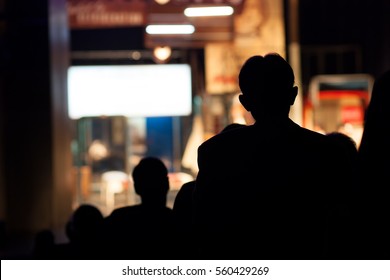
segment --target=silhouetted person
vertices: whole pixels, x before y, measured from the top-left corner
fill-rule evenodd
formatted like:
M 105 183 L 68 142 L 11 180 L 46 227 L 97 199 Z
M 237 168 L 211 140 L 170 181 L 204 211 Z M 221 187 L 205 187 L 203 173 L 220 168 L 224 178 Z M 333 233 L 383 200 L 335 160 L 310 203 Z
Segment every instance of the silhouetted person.
M 357 146 L 355 141 L 349 136 L 344 133 L 340 132 L 329 132 L 331 133 L 327 133 L 326 135 L 335 141 L 337 145 L 341 145 L 343 147 L 342 150 L 349 154 L 352 158 L 356 159 L 357 157 Z
M 362 191 L 361 199 L 362 211 L 364 219 L 363 238 L 366 238 L 366 258 L 373 259 L 390 259 L 390 231 L 388 226 L 388 222 L 390 217 L 390 205 L 389 201 L 390 193 L 389 167 L 390 151 L 390 135 L 389 131 L 390 117 L 390 69 L 375 80 L 371 96 L 370 102 L 366 111 L 364 129 L 361 142 L 359 148 L 359 162 L 360 176 Z
M 360 234 L 360 213 L 358 210 L 360 206 L 358 200 L 360 190 L 359 186 L 358 165 L 358 152 L 356 142 L 349 136 L 341 132 L 332 132 L 325 135 L 340 148 L 340 152 L 345 159 L 342 169 L 345 174 L 345 179 L 346 185 L 342 187 L 341 191 L 336 193 L 334 206 L 329 211 L 329 231 L 328 235 L 329 247 L 329 257 L 340 259 L 354 259 L 361 258 L 361 250 L 358 245 L 361 241 Z
M 351 198 L 355 199 L 358 194 L 360 190 L 359 186 L 358 169 L 358 152 L 357 145 L 354 139 L 346 134 L 341 132 L 336 131 L 325 134 L 336 146 L 343 160 L 343 165 L 338 165 L 342 167 L 342 171 L 346 175 L 342 177 L 346 184 L 343 194 Z M 338 160 L 340 157 L 335 158 Z
M 178 256 L 182 259 L 182 258 L 189 259 L 197 258 L 198 256 L 197 248 L 196 248 L 194 240 L 195 240 L 193 224 L 193 192 L 195 188 L 195 181 L 191 181 L 182 185 L 175 198 L 172 210 L 173 210 L 174 219 L 175 227 L 175 243 L 177 243 Z
M 193 221 L 193 194 L 196 184 L 195 180 L 186 183 L 182 185 L 175 198 L 173 206 L 173 212 L 175 220 L 176 239 L 178 243 L 178 250 L 181 257 L 188 259 L 198 258 L 199 254 L 198 249 L 195 242 L 194 228 Z M 246 125 L 235 123 L 230 123 L 222 129 L 221 133 L 227 132 L 231 130 L 240 128 Z
M 74 212 L 66 225 L 66 234 L 69 240 L 68 243 L 56 245 L 55 258 L 62 259 L 98 259 L 102 258 L 102 246 L 101 248 L 102 240 L 101 238 L 103 222 L 103 216 L 99 209 L 96 206 L 88 204 L 81 204 Z
M 221 133 L 204 142 L 198 149 L 198 164 L 199 168 L 194 195 L 195 217 L 197 240 L 203 258 L 234 259 L 302 259 L 326 258 L 329 250 L 327 242 L 327 209 L 332 206 L 336 188 L 340 193 L 339 185 L 345 184 L 344 179 L 334 179 L 342 173 L 339 166 L 343 161 L 338 154 L 338 147 L 326 136 L 300 127 L 289 118 L 290 106 L 294 104 L 298 89 L 294 84 L 294 74 L 289 64 L 279 54 L 269 54 L 265 56 L 253 56 L 244 63 L 239 74 L 239 83 L 242 93 L 238 98 L 246 110 L 250 111 L 255 120 L 255 124 Z
M 152 157 L 145 157 L 135 167 L 132 173 L 135 191 L 141 198 L 141 204 L 132 206 L 122 207 L 114 210 L 106 219 L 105 227 L 107 232 L 106 239 L 108 247 L 107 253 L 109 258 L 132 259 L 167 259 L 171 257 L 171 253 L 174 253 L 173 246 L 173 235 L 174 229 L 172 209 L 168 208 L 166 205 L 167 194 L 170 188 L 167 168 L 160 159 Z

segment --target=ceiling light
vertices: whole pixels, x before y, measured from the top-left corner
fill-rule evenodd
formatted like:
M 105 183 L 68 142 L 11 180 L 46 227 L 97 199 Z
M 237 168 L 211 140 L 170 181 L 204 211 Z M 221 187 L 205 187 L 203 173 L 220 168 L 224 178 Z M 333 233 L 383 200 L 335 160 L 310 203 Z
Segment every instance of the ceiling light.
M 162 63 L 167 62 L 171 55 L 172 51 L 170 47 L 168 46 L 164 46 L 162 47 L 158 47 L 154 48 L 153 53 L 154 58 L 158 61 L 156 62 Z
M 169 2 L 171 1 L 169 0 L 155 0 L 155 2 L 161 5 L 164 5 L 168 3 Z
M 160 34 L 160 35 L 165 34 L 190 34 L 194 33 L 195 29 L 193 25 L 148 25 L 146 28 L 146 32 L 151 35 L 155 35 Z
M 232 7 L 228 6 L 216 6 L 214 7 L 193 7 L 187 8 L 184 10 L 184 14 L 188 17 L 193 17 L 212 16 L 228 16 L 233 14 L 234 10 Z

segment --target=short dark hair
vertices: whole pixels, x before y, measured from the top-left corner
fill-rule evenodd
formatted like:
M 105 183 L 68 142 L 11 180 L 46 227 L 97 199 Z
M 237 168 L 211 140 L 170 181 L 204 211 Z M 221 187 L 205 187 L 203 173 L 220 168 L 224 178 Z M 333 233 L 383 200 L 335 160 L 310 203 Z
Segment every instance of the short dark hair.
M 163 178 L 167 176 L 168 172 L 167 168 L 164 164 L 159 158 L 153 157 L 145 157 L 137 164 L 133 170 L 132 175 L 135 182 L 141 179 L 147 178 L 149 177 L 150 179 L 157 178 Z
M 168 170 L 163 161 L 156 157 L 145 157 L 137 164 L 133 170 L 132 175 L 134 183 L 134 187 L 137 194 L 144 196 L 149 194 L 153 194 L 160 193 L 166 194 L 169 189 L 168 176 Z
M 283 57 L 276 53 L 270 53 L 264 56 L 257 55 L 250 57 L 243 65 L 239 74 L 239 86 L 243 94 L 256 96 L 261 95 L 267 95 L 266 97 L 273 98 L 271 97 L 283 98 L 283 96 L 272 94 L 272 93 L 290 89 L 294 86 L 294 75 L 293 70 L 287 61 Z

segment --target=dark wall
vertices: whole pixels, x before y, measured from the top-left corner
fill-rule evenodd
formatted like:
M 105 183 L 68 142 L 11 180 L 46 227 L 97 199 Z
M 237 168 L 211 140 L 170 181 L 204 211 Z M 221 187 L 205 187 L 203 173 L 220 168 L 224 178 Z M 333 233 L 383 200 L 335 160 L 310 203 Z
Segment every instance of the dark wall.
M 6 213 L 5 200 L 5 184 L 4 175 L 5 177 L 4 164 L 3 160 L 4 158 L 4 146 L 3 142 L 4 136 L 4 120 L 5 116 L 4 112 L 5 108 L 4 103 L 4 80 L 5 68 L 3 63 L 0 63 L 0 236 L 0 240 L 3 240 L 4 233 L 4 222 L 2 222 L 5 218 Z M 4 12 L 4 1 L 0 0 L 0 61 L 3 61 L 5 52 L 5 45 L 4 47 L 5 39 L 5 26 Z M 0 241 L 0 249 L 5 242 Z
M 71 40 L 71 50 L 74 51 L 101 50 L 137 50 L 144 49 L 144 27 L 131 27 L 129 28 L 117 28 L 95 29 L 79 29 L 71 30 L 70 34 Z
M 359 1 L 338 0 L 318 0 L 314 1 L 306 0 L 300 0 L 300 27 L 301 43 L 302 45 L 321 44 L 333 44 L 358 43 L 362 43 L 362 28 L 365 26 L 364 21 L 366 20 L 363 16 L 364 8 L 362 4 L 358 4 Z
M 300 41 L 303 49 L 306 46 L 321 46 L 353 45 L 360 49 L 362 57 L 362 71 L 370 74 L 375 77 L 390 68 L 390 16 L 390 1 L 386 0 L 360 0 L 356 1 L 344 0 L 300 0 L 300 7 L 299 11 L 300 15 Z
M 18 230 L 25 230 L 32 227 L 38 215 L 42 220 L 38 223 L 49 224 L 48 217 L 41 214 L 50 211 L 49 204 L 41 200 L 42 194 L 50 192 L 50 187 L 52 179 L 51 138 L 52 128 L 51 123 L 50 100 L 49 37 L 48 14 L 47 1 L 30 2 L 26 1 L 16 3 L 15 1 L 7 1 L 5 8 L 7 17 L 7 27 L 5 31 L 5 37 L 6 47 L 3 62 L 5 66 L 4 79 L 4 102 L 5 106 L 4 111 L 5 117 L 4 132 L 5 140 L 4 160 L 7 206 L 7 222 L 9 227 Z

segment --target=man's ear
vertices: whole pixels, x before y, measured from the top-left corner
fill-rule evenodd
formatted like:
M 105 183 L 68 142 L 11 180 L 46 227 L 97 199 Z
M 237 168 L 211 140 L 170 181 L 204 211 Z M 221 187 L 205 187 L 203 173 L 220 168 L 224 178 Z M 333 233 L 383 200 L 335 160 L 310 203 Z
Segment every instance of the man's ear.
M 168 194 L 169 190 L 170 190 L 170 186 L 169 177 L 167 176 L 164 182 L 164 193 L 167 194 Z
M 298 93 L 298 87 L 296 86 L 295 85 L 292 89 L 291 87 L 289 99 L 289 104 L 292 105 L 294 104 L 296 97 Z
M 248 97 L 243 95 L 244 94 L 241 94 L 237 97 L 239 97 L 239 100 L 240 102 L 246 110 L 250 112 L 251 111 L 250 104 L 251 104 L 248 99 Z

